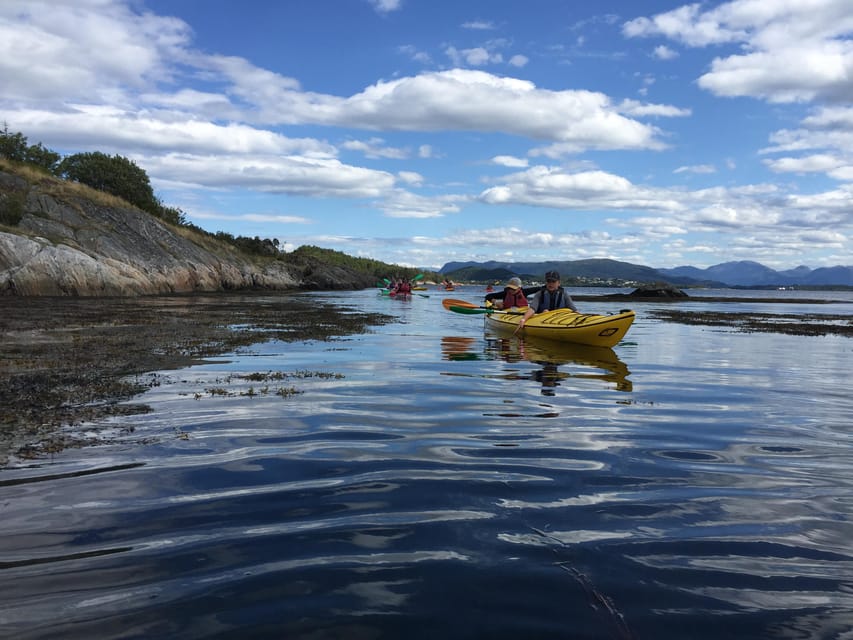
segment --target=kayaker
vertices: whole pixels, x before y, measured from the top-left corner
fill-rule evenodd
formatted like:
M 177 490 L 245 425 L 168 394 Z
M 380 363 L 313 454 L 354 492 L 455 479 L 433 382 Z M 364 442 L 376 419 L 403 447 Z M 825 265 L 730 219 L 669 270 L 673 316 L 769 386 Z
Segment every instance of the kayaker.
M 395 291 L 398 294 L 411 294 L 412 288 L 410 281 L 406 278 L 402 278 L 396 286 Z
M 546 284 L 530 297 L 528 310 L 519 322 L 517 331 L 522 328 L 528 319 L 537 313 L 557 309 L 567 308 L 577 312 L 577 308 L 570 296 L 563 288 L 560 283 L 560 274 L 556 271 L 552 270 L 547 272 L 545 275 Z
M 527 307 L 528 301 L 525 295 L 520 278 L 513 277 L 509 279 L 502 292 L 493 293 L 486 296 L 487 303 L 491 301 L 492 305 L 495 309 L 505 309 Z

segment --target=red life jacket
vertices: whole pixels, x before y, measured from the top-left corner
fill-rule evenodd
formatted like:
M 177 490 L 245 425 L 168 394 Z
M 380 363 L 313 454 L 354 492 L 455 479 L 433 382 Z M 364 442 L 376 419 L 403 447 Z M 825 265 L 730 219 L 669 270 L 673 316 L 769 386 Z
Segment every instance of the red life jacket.
M 513 289 L 507 286 L 504 291 L 503 308 L 506 309 L 513 307 L 524 307 L 528 306 L 528 302 L 522 288 Z

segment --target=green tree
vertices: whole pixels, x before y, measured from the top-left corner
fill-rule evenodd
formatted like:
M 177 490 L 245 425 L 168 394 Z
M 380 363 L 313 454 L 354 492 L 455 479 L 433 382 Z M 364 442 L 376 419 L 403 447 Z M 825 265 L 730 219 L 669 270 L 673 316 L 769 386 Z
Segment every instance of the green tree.
M 26 152 L 25 162 L 42 168 L 53 174 L 56 174 L 61 158 L 60 154 L 46 148 L 40 143 L 29 146 Z
M 0 133 L 0 156 L 16 162 L 24 162 L 26 157 L 27 149 L 27 138 L 20 133 L 13 133 L 8 130 L 8 125 L 4 123 L 3 129 Z
M 184 211 L 180 208 L 163 205 L 161 201 L 158 199 L 159 210 L 155 215 L 159 216 L 160 218 L 177 226 L 188 226 L 188 222 Z
M 61 177 L 78 182 L 122 198 L 131 204 L 143 210 L 158 216 L 162 214 L 163 207 L 155 196 L 147 173 L 132 161 L 119 155 L 110 156 L 100 152 L 89 152 L 68 156 L 59 164 L 58 173 Z
M 40 143 L 33 145 L 27 145 L 27 139 L 23 134 L 10 132 L 5 122 L 3 128 L 0 132 L 0 156 L 18 162 L 27 163 L 41 168 L 55 175 L 61 156 L 57 153 L 46 148 Z

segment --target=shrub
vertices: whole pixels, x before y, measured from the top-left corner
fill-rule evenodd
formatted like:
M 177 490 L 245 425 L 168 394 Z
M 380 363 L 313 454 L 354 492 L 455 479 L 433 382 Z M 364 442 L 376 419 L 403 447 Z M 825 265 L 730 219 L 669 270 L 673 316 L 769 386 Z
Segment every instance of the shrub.
M 59 164 L 58 171 L 61 177 L 78 182 L 119 197 L 142 210 L 157 215 L 164 209 L 153 192 L 147 173 L 132 161 L 119 155 L 109 156 L 100 152 L 91 152 L 69 155 Z
M 20 223 L 23 216 L 25 201 L 25 196 L 21 193 L 11 193 L 7 194 L 0 194 L 0 223 L 9 226 L 15 226 Z
M 59 154 L 46 148 L 40 143 L 33 145 L 27 145 L 27 138 L 20 133 L 12 133 L 8 130 L 8 126 L 4 123 L 3 129 L 0 133 L 0 156 L 16 162 L 27 163 L 45 170 L 50 173 L 55 173 L 61 157 Z

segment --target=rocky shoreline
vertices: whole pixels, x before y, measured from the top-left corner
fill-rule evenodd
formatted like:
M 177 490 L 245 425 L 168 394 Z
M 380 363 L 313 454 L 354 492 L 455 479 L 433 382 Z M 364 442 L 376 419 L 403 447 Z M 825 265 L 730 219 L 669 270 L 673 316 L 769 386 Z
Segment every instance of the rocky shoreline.
M 130 297 L 166 294 L 253 290 L 277 291 L 355 289 L 373 286 L 376 276 L 316 260 L 293 259 L 290 255 L 249 255 L 230 244 L 197 228 L 169 224 L 116 198 L 83 186 L 18 168 L 22 175 L 6 172 L 0 162 L 0 296 L 16 297 L 47 296 L 91 297 L 122 296 Z

